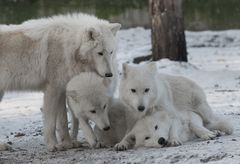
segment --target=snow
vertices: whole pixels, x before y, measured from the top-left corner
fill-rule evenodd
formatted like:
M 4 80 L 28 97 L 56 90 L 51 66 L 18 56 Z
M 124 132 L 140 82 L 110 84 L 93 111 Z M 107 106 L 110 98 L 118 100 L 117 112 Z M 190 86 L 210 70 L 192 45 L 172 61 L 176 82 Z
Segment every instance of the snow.
M 223 117 L 234 125 L 234 134 L 229 136 L 223 136 L 213 140 L 207 141 L 195 140 L 178 147 L 171 147 L 158 149 L 154 148 L 142 148 L 135 150 L 129 150 L 125 152 L 115 152 L 112 148 L 100 149 L 91 149 L 86 146 L 76 149 L 72 149 L 67 151 L 51 153 L 47 151 L 43 141 L 42 130 L 42 117 L 40 109 L 42 105 L 43 93 L 7 93 L 0 104 L 0 141 L 12 143 L 12 150 L 0 152 L 0 163 L 97 163 L 195 163 L 239 163 L 240 157 L 240 109 L 240 34 L 240 30 L 228 30 L 215 32 L 211 31 L 197 32 L 186 32 L 189 63 L 182 63 L 170 61 L 166 59 L 157 62 L 159 72 L 185 76 L 197 82 L 205 90 L 209 102 L 215 113 Z M 121 63 L 126 62 L 132 62 L 135 57 L 148 55 L 151 54 L 151 37 L 150 30 L 141 28 L 134 28 L 126 30 L 122 30 L 118 33 L 119 47 L 118 54 L 119 68 L 121 68 Z M 17 133 L 23 134 L 23 136 L 15 137 Z

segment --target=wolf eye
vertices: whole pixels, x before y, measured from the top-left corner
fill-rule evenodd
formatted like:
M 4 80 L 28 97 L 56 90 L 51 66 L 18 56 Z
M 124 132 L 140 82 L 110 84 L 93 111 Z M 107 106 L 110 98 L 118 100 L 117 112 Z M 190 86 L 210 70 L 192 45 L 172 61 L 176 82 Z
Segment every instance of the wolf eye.
M 154 128 L 155 128 L 156 131 L 158 128 L 157 124 Z
M 146 140 L 150 139 L 150 137 L 145 137 L 145 141 Z
M 89 111 L 92 113 L 96 113 L 96 111 L 94 110 Z
M 109 53 L 112 54 L 114 52 L 112 51 Z
M 149 92 L 150 89 L 148 88 L 146 88 L 144 92 L 146 93 Z
M 135 89 L 131 89 L 131 90 L 134 94 L 136 91 Z
M 103 53 L 102 52 L 98 52 L 98 55 L 103 56 Z

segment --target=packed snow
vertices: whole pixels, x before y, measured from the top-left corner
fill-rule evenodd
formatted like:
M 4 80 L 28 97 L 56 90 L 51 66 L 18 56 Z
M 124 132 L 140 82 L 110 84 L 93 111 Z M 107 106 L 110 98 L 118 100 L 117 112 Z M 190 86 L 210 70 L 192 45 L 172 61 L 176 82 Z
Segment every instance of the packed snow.
M 89 149 L 86 144 L 83 147 L 66 151 L 52 153 L 47 151 L 43 141 L 42 130 L 42 115 L 40 109 L 42 106 L 42 100 L 43 94 L 34 92 L 30 93 L 7 93 L 0 104 L 0 141 L 11 145 L 12 149 L 0 152 L 0 163 L 78 163 L 195 163 L 239 163 L 240 159 L 240 66 L 240 30 L 230 30 L 215 32 L 210 31 L 198 32 L 186 32 L 189 63 L 183 63 L 170 61 L 166 59 L 157 62 L 159 72 L 185 76 L 197 82 L 205 90 L 209 102 L 215 113 L 223 117 L 234 125 L 234 134 L 229 136 L 222 136 L 215 139 L 207 141 L 195 140 L 178 147 L 154 148 L 144 148 L 128 150 L 124 152 L 115 152 L 112 148 L 98 149 Z M 131 63 L 135 57 L 148 55 L 151 54 L 151 36 L 150 29 L 136 28 L 126 30 L 122 30 L 118 33 L 119 47 L 118 53 L 119 69 L 121 68 L 121 63 L 127 62 Z M 81 132 L 79 138 L 83 142 L 85 142 Z

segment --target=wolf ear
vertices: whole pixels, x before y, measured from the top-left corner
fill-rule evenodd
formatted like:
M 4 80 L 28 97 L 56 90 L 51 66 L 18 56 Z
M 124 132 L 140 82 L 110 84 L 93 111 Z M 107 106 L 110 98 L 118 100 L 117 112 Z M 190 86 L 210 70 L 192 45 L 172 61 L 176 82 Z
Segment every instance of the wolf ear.
M 78 101 L 77 95 L 77 91 L 73 90 L 69 91 L 67 91 L 66 94 L 67 97 L 69 97 L 76 102 Z
M 116 35 L 117 31 L 119 31 L 121 27 L 121 24 L 117 23 L 112 23 L 109 25 L 111 32 L 112 30 L 113 35 Z
M 123 72 L 122 70 L 123 76 L 125 78 L 127 78 L 127 75 L 129 71 L 129 67 L 128 64 L 124 63 L 123 62 L 122 68 Z
M 157 67 L 155 62 L 150 62 L 148 65 L 149 70 L 153 73 L 156 73 L 157 71 Z
M 94 41 L 95 40 L 100 36 L 100 32 L 99 32 L 94 28 L 92 27 L 87 30 L 87 31 L 89 39 Z

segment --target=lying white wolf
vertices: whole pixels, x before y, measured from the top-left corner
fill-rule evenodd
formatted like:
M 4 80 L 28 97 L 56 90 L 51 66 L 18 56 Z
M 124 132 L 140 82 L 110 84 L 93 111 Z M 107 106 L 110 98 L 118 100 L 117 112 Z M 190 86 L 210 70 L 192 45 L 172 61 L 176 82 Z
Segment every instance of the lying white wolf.
M 189 111 L 183 111 L 177 115 L 180 117 L 174 117 L 165 110 L 160 110 L 152 109 L 144 116 L 136 121 L 136 123 L 132 126 L 130 131 L 128 133 L 129 124 L 133 118 L 134 114 L 129 111 L 118 99 L 114 99 L 116 103 L 109 108 L 109 115 L 110 125 L 111 129 L 108 131 L 104 131 L 95 126 L 94 131 L 99 143 L 105 146 L 115 146 L 116 150 L 125 150 L 132 147 L 136 148 L 141 147 L 163 147 L 170 144 L 169 142 L 170 136 L 169 136 L 171 128 L 175 126 L 176 133 L 181 143 L 191 140 L 197 137 L 206 140 L 215 138 L 221 132 L 217 131 L 211 131 L 204 127 L 202 119 L 199 115 L 193 112 Z M 176 125 L 173 123 L 177 123 Z
M 138 148 L 139 147 L 163 147 L 170 144 L 168 140 L 171 140 L 171 129 L 175 126 L 176 134 L 178 138 L 181 143 L 192 140 L 197 137 L 206 140 L 215 138 L 221 132 L 217 131 L 211 131 L 204 127 L 203 122 L 200 116 L 194 112 L 188 111 L 183 111 L 180 114 L 179 112 L 180 118 L 172 117 L 168 112 L 164 110 L 160 111 L 154 111 L 150 113 L 138 120 L 131 130 L 131 131 L 127 133 L 120 143 L 115 145 L 116 150 L 125 150 L 132 147 Z M 174 122 L 177 122 L 178 125 L 174 125 Z M 112 127 L 118 129 L 122 127 Z M 109 140 L 106 137 L 105 140 Z M 103 133 L 105 132 L 100 132 Z
M 152 108 L 161 109 L 166 111 L 174 117 L 178 117 L 176 113 L 187 111 L 191 111 L 197 113 L 202 119 L 205 126 L 210 130 L 218 130 L 226 133 L 227 134 L 231 134 L 233 130 L 232 126 L 226 121 L 214 115 L 210 107 L 207 102 L 206 97 L 203 91 L 197 84 L 190 80 L 183 77 L 173 76 L 157 73 L 156 64 L 152 63 L 138 66 L 132 66 L 125 64 L 123 66 L 123 77 L 121 78 L 119 91 L 121 100 L 129 107 L 127 109 L 131 110 L 135 115 L 133 123 L 140 119 L 148 113 Z M 177 122 L 175 121 L 170 131 L 169 142 L 173 145 L 178 145 L 182 143 L 177 134 Z M 116 147 L 120 149 L 126 147 L 125 142 L 120 142 Z
M 109 77 L 113 76 L 112 69 L 115 58 L 116 46 L 115 35 L 121 26 L 118 23 L 112 24 L 107 21 L 99 19 L 93 16 L 86 15 L 81 13 L 79 14 L 54 16 L 55 17 L 31 20 L 19 25 L 12 25 L 8 26 L 4 25 L 0 25 L 0 96 L 4 91 L 23 90 L 40 90 L 44 91 L 43 119 L 44 123 L 44 139 L 49 151 L 60 150 L 64 148 L 71 148 L 73 145 L 68 132 L 66 108 L 66 101 L 65 91 L 67 82 L 74 76 L 82 72 L 87 72 L 92 71 L 103 77 Z M 60 138 L 59 144 L 56 137 L 56 126 L 58 127 L 58 131 Z

